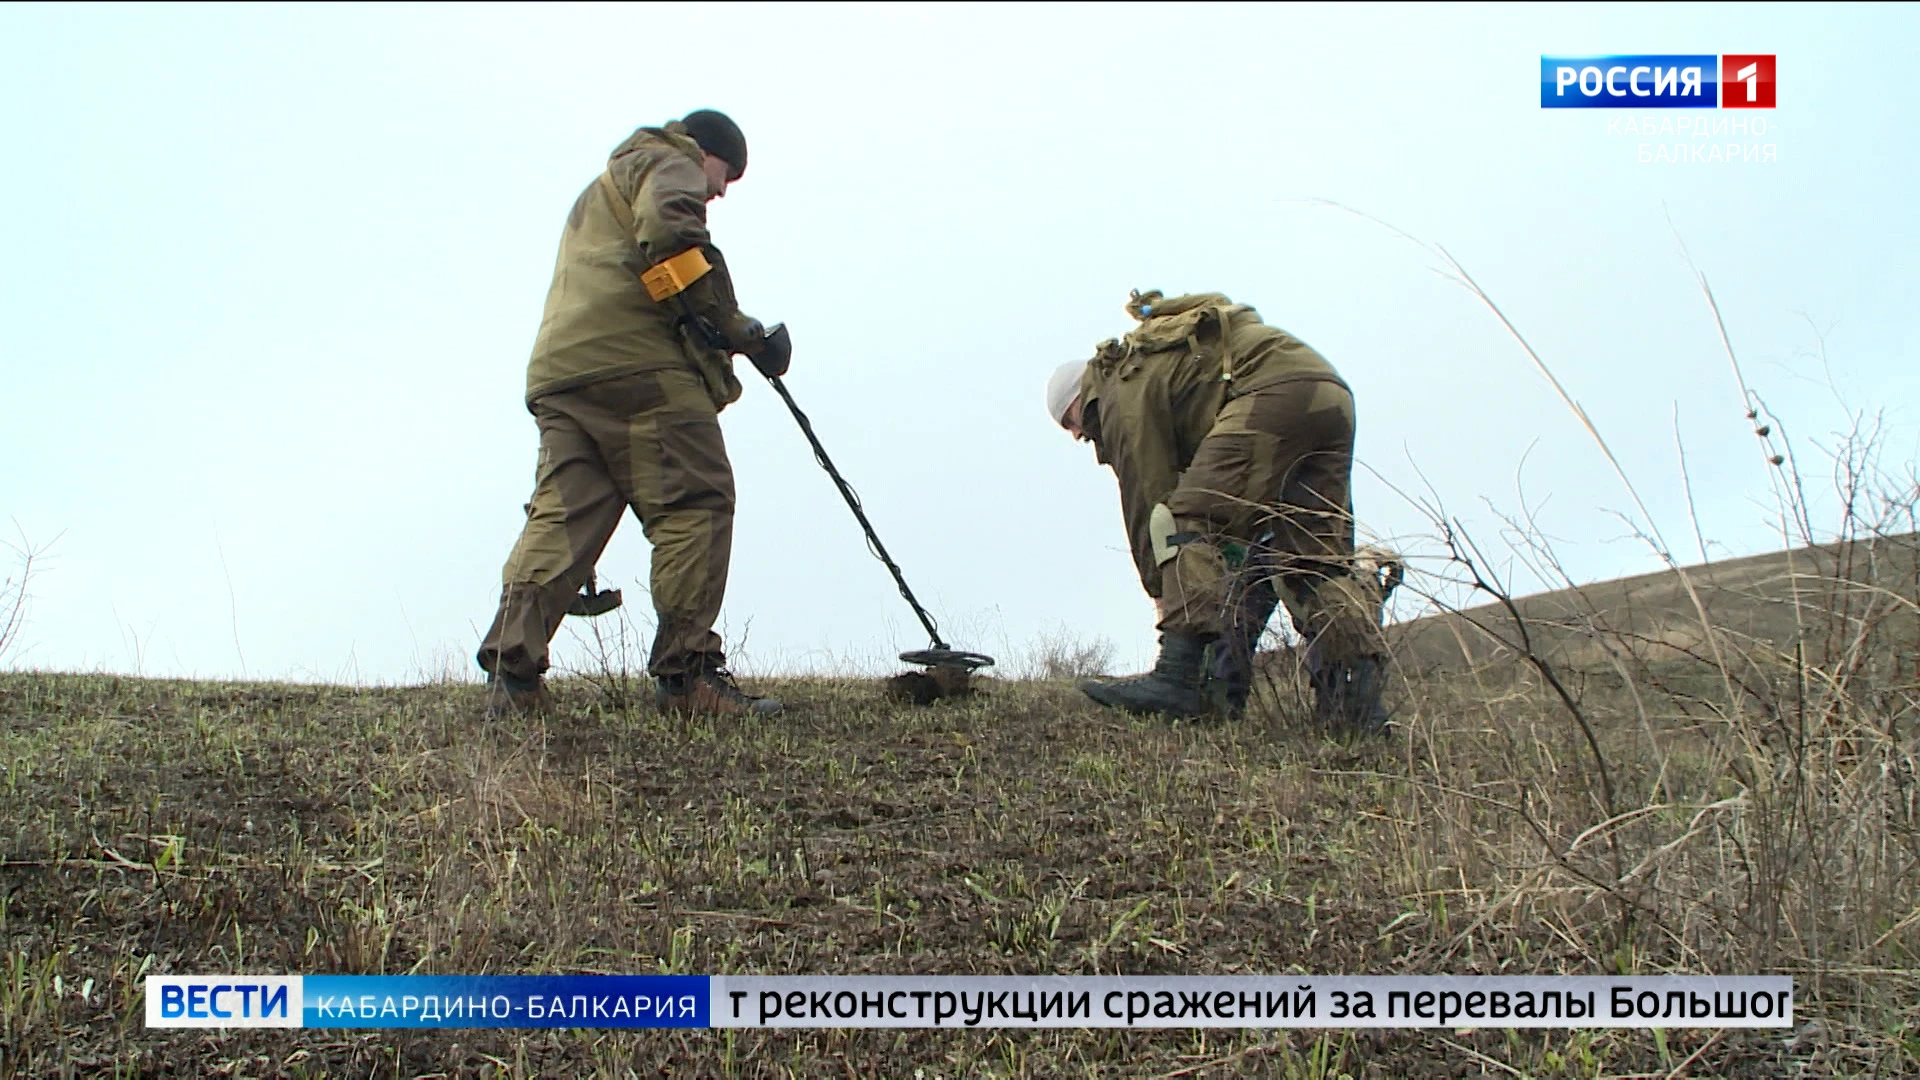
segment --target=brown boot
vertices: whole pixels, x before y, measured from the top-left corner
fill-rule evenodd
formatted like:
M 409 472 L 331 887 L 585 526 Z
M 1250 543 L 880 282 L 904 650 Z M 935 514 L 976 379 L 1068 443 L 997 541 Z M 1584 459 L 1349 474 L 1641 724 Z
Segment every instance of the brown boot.
M 490 676 L 487 685 L 483 708 L 484 715 L 489 719 L 503 719 L 513 715 L 540 716 L 550 715 L 554 710 L 554 703 L 542 679 L 526 681 L 511 676 L 503 675 L 498 677 Z
M 727 717 L 752 716 L 770 716 L 781 712 L 784 706 L 778 699 L 748 695 L 738 687 L 730 673 L 723 668 L 711 668 L 695 675 L 667 676 L 656 678 L 656 703 L 663 712 L 686 715 L 707 715 Z

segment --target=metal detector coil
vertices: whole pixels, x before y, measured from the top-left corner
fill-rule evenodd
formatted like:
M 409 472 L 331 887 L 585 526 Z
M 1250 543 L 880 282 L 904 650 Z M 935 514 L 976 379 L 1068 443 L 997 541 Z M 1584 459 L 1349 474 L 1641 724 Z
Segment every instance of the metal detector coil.
M 982 654 L 941 647 L 907 651 L 899 654 L 899 659 L 907 663 L 923 666 L 971 671 L 994 664 L 993 658 Z

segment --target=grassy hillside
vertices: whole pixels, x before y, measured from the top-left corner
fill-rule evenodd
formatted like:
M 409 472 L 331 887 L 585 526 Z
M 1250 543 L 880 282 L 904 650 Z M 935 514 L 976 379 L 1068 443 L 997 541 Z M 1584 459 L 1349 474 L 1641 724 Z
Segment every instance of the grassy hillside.
M 1756 647 L 1791 652 L 1797 644 L 1821 655 L 1853 646 L 1850 635 L 1877 606 L 1887 617 L 1868 644 L 1883 658 L 1912 654 L 1920 643 L 1920 615 L 1899 601 L 1920 594 L 1920 534 L 1909 533 L 1728 560 L 1519 598 L 1513 604 L 1532 634 L 1537 652 L 1573 668 L 1607 668 L 1615 639 L 1638 656 L 1671 659 L 1709 652 L 1708 623 L 1739 652 Z M 1512 615 L 1496 602 L 1445 615 L 1420 619 L 1394 628 L 1395 653 L 1403 665 L 1414 670 L 1461 667 L 1515 653 Z
M 1307 729 L 1289 685 L 1266 686 L 1261 715 L 1238 724 L 1173 726 L 1101 713 L 1062 683 L 997 683 L 978 698 L 917 709 L 888 704 L 869 681 L 784 682 L 796 708 L 772 722 L 687 723 L 614 703 L 583 679 L 561 684 L 562 715 L 548 722 L 482 723 L 474 686 L 374 690 L 169 682 L 48 674 L 0 675 L 0 1075 L 199 1075 L 1262 1076 L 1657 1075 L 1888 1075 L 1917 1066 L 1913 774 L 1848 804 L 1869 819 L 1846 850 L 1808 851 L 1809 825 L 1777 818 L 1765 786 L 1736 791 L 1680 717 L 1658 720 L 1659 763 L 1637 724 L 1600 732 L 1615 787 L 1633 793 L 1636 817 L 1593 835 L 1598 797 L 1579 763 L 1587 747 L 1527 669 L 1484 665 L 1408 683 L 1396 739 L 1351 747 Z M 150 1033 L 140 1026 L 138 976 L 217 969 L 276 972 L 1115 973 L 1786 971 L 1803 977 L 1799 1033 L 1472 1033 L 1428 1034 L 855 1032 L 627 1034 L 586 1032 Z M 1774 828 L 1789 830 L 1785 866 L 1761 866 Z M 1856 760 L 1911 762 L 1903 750 L 1857 748 Z M 1853 876 L 1813 882 L 1822 857 Z
M 888 702 L 877 680 L 786 681 L 773 686 L 792 706 L 773 721 L 687 722 L 654 713 L 630 676 L 561 679 L 555 718 L 485 722 L 472 684 L 386 689 L 172 682 L 44 673 L 0 674 L 0 1077 L 87 1075 L 404 1076 L 1218 1076 L 1329 1077 L 1894 1076 L 1920 1071 L 1920 853 L 1913 537 L 1731 563 L 1688 573 L 1709 622 L 1671 574 L 1470 610 L 1400 628 L 1395 736 L 1355 746 L 1311 727 L 1298 675 L 1272 665 L 1244 722 L 1172 725 L 1101 712 L 1062 681 L 989 681 L 983 695 L 917 708 Z M 139 1006 L 143 974 L 221 971 L 320 973 L 1786 973 L 1797 977 L 1800 1025 L 1792 1032 L 1113 1033 L 1109 1032 L 147 1032 Z

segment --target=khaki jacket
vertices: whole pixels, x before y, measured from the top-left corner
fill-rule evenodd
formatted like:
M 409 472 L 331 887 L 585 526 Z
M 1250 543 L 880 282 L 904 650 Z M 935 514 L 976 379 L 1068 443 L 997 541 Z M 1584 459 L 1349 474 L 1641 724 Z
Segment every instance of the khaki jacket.
M 1101 344 L 1083 376 L 1080 395 L 1084 428 L 1094 443 L 1098 460 L 1112 468 L 1119 482 L 1123 516 L 1133 556 L 1146 592 L 1157 598 L 1162 592 L 1148 521 L 1155 505 L 1167 500 L 1226 402 L 1288 382 L 1314 379 L 1344 384 L 1333 367 L 1313 349 L 1282 330 L 1265 325 L 1254 308 L 1234 304 L 1220 293 L 1197 294 L 1167 299 L 1149 292 L 1128 307 L 1140 324 L 1125 337 Z
M 554 274 L 528 368 L 526 399 L 530 403 L 540 396 L 630 374 L 672 368 L 691 368 L 701 375 L 717 408 L 738 399 L 741 386 L 732 373 L 730 356 L 697 340 L 679 325 L 681 313 L 676 301 L 654 302 L 638 278 L 653 265 L 694 247 L 704 247 L 714 268 L 702 295 L 721 297 L 721 320 L 740 319 L 726 268 L 708 233 L 702 152 L 691 138 L 663 129 L 641 128 L 614 150 L 604 174 L 588 184 L 571 209 L 560 243 Z

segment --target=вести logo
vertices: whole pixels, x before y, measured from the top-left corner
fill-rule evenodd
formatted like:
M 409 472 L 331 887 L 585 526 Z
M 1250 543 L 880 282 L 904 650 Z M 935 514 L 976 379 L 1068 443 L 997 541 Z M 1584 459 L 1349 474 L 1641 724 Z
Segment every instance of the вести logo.
M 1540 92 L 1542 108 L 1775 108 L 1775 56 L 1771 54 L 1727 54 L 1647 55 L 1582 57 L 1541 56 Z

